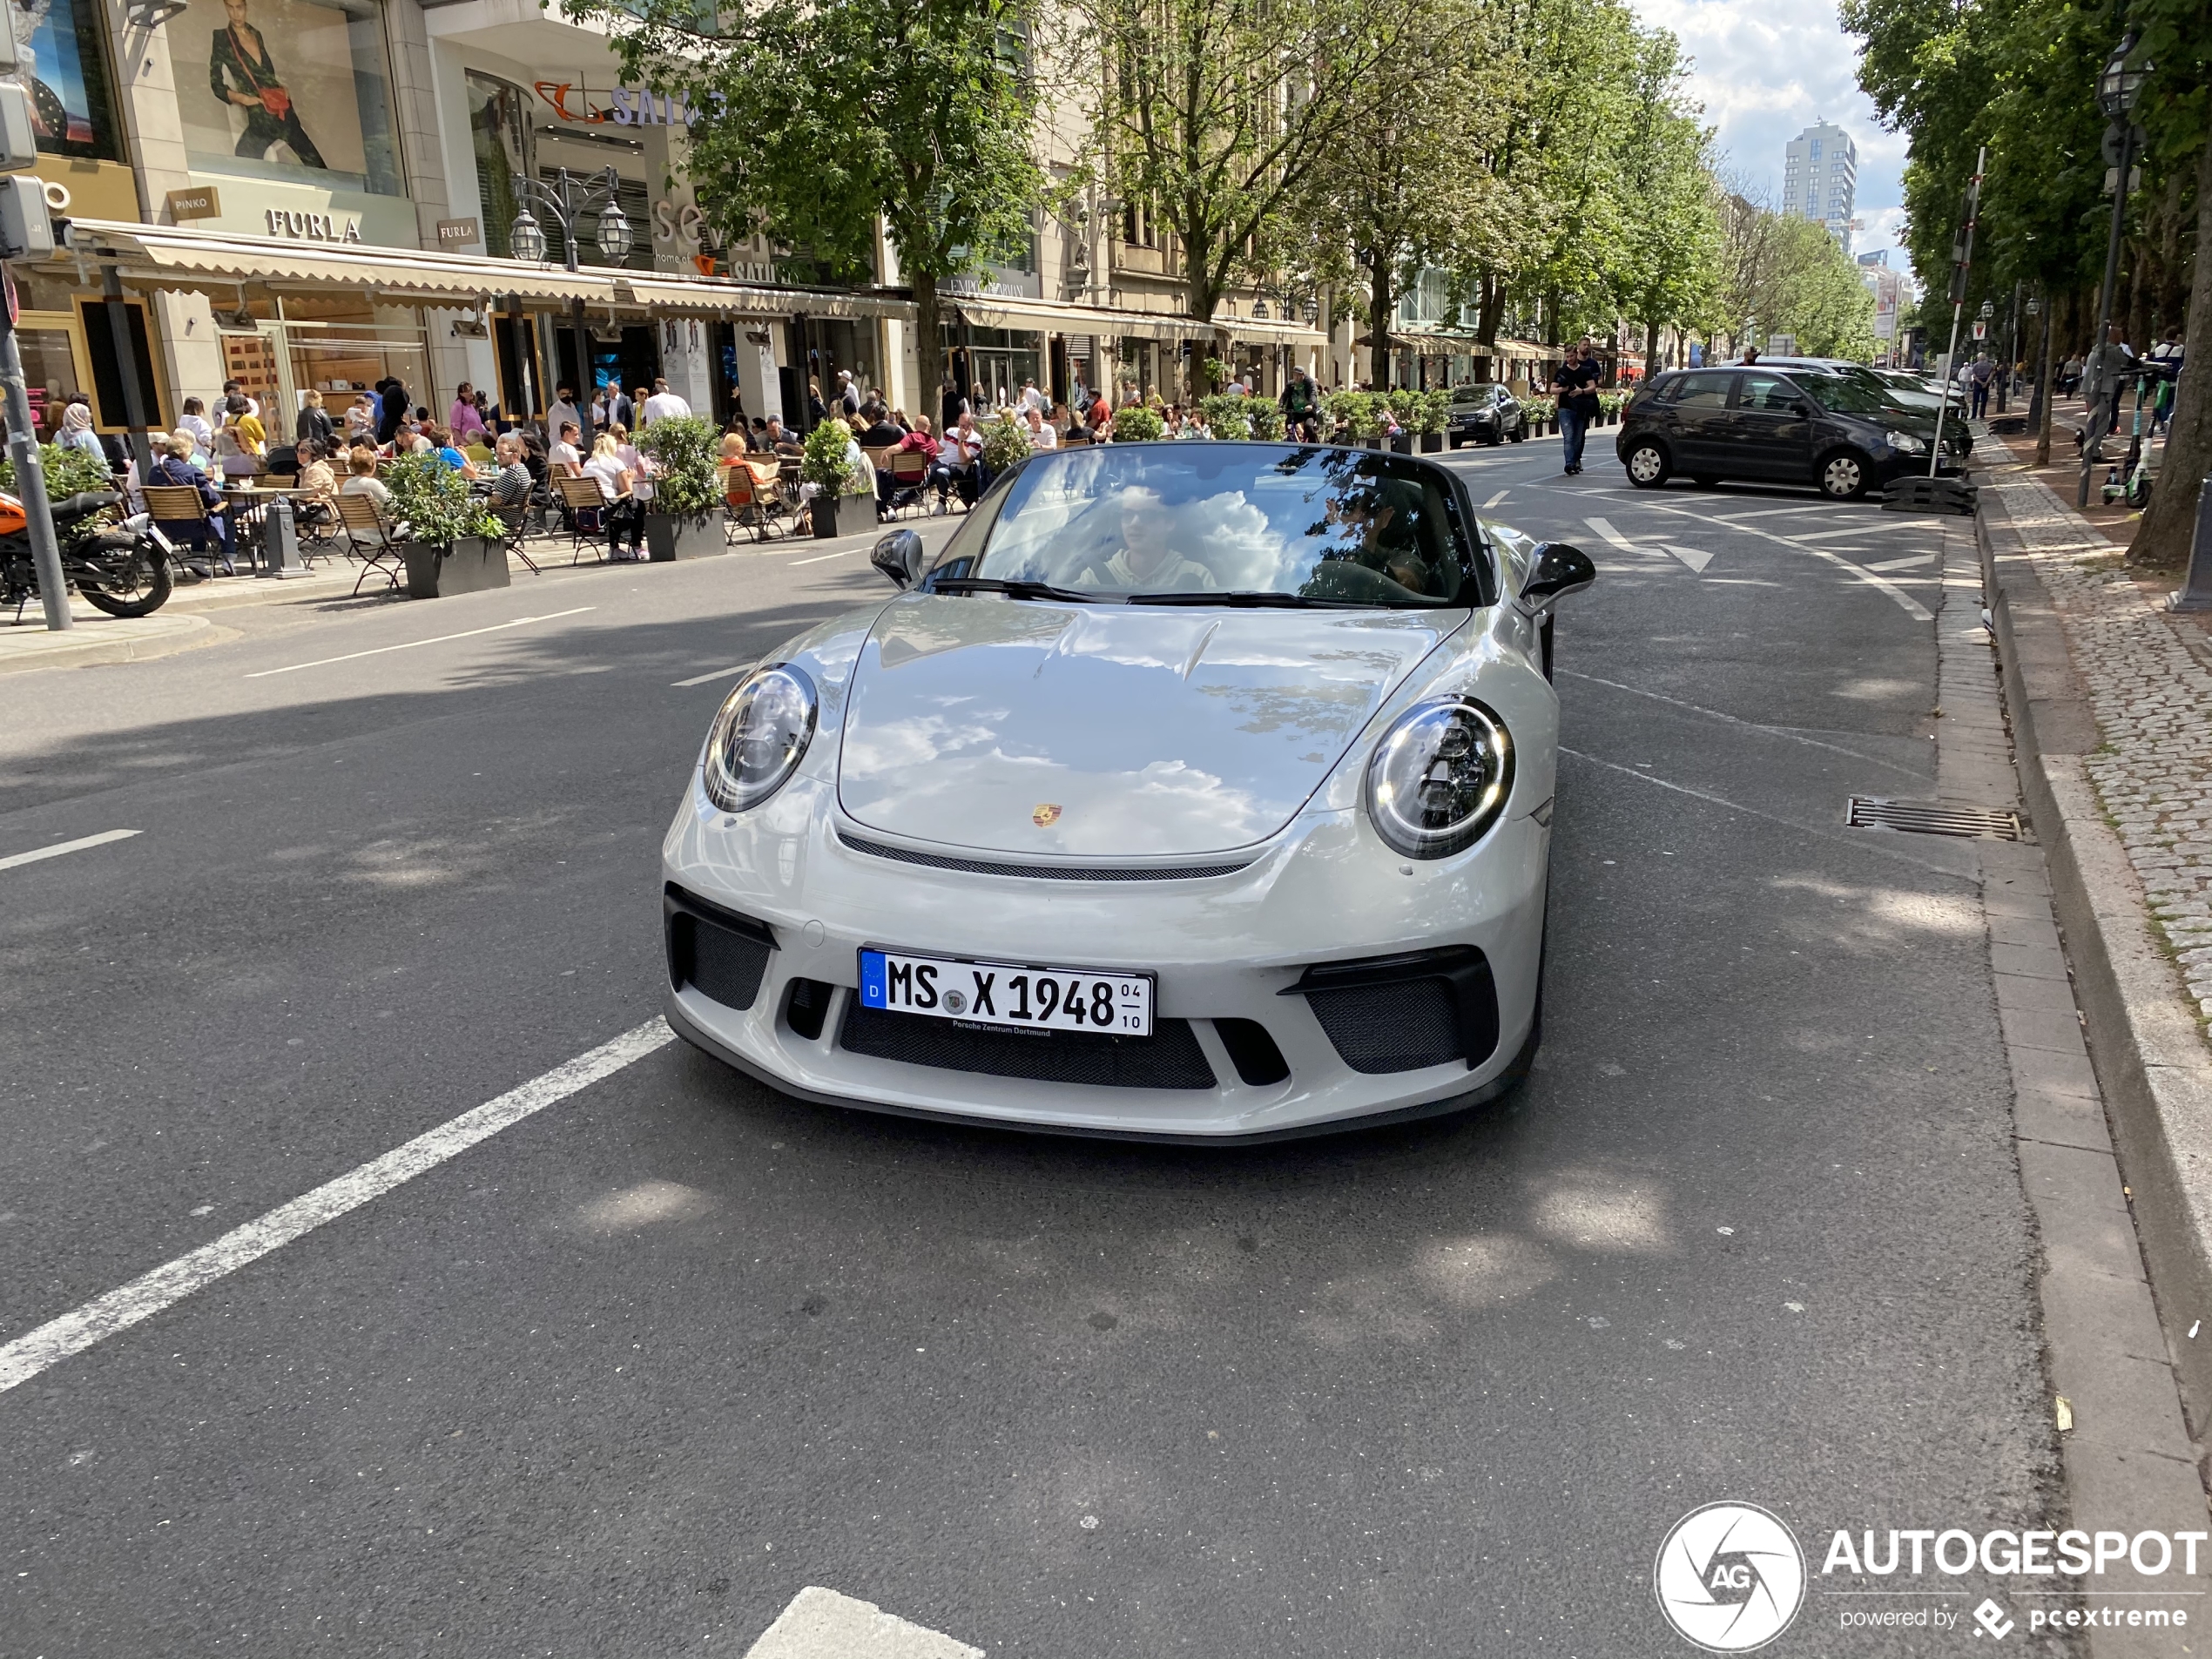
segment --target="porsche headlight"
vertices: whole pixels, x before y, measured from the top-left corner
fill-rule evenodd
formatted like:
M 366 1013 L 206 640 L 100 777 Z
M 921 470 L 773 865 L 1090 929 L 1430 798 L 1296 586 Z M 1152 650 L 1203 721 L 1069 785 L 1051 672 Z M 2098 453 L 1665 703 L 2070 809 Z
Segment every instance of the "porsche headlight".
M 704 763 L 705 792 L 718 807 L 732 813 L 745 811 L 772 796 L 790 777 L 805 754 L 816 726 L 818 705 L 816 691 L 806 673 L 793 664 L 766 664 L 750 674 L 726 699 L 716 718 L 707 743 Z
M 1397 853 L 1427 860 L 1449 856 L 1473 844 L 1500 816 L 1511 790 L 1513 748 L 1506 726 L 1492 711 L 1471 698 L 1453 698 L 1423 703 L 1398 718 L 1377 745 L 1367 765 L 1365 788 L 1366 810 L 1379 833 Z
M 1890 430 L 1885 435 L 1889 447 L 1900 453 L 1912 455 L 1925 454 L 1927 447 L 1926 442 L 1916 435 L 1898 430 Z

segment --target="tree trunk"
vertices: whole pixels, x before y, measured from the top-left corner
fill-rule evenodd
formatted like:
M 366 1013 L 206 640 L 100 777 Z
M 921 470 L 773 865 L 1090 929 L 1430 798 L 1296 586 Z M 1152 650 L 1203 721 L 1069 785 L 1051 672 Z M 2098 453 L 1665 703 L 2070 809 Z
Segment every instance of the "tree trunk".
M 2179 570 L 2188 556 L 2202 478 L 2212 463 L 2212 375 L 2185 373 L 2180 377 L 2168 441 L 2152 499 L 2126 557 L 2130 566 Z M 2206 251 L 2212 248 L 2212 141 L 2200 150 L 2196 184 L 2196 272 L 2185 325 L 2186 338 L 2195 342 L 2212 341 L 2212 280 L 2208 280 Z
M 2047 293 L 2043 311 L 2038 401 L 2040 410 L 2034 465 L 2039 468 L 2049 465 L 2052 431 L 2054 370 L 2053 334 L 2056 300 Z
M 1496 359 L 1494 350 L 1497 332 L 1501 318 L 1504 293 L 1503 286 L 1494 273 L 1485 272 L 1480 278 L 1478 291 L 1478 342 L 1485 349 L 1478 362 L 1476 374 L 1477 381 L 1501 380 L 1504 377 L 1495 372 Z
M 1378 255 L 1372 268 L 1369 299 L 1369 320 L 1372 381 L 1376 391 L 1388 390 L 1392 367 L 1390 360 L 1390 325 L 1394 307 L 1393 272 L 1388 260 Z
M 913 291 L 917 313 L 915 350 L 917 376 L 920 383 L 913 395 L 919 410 L 926 411 L 934 427 L 942 421 L 941 383 L 946 377 L 945 355 L 941 347 L 941 307 L 935 275 L 923 271 L 908 271 L 906 274 Z
M 1659 359 L 1661 327 L 1656 320 L 1648 320 L 1646 326 L 1646 341 L 1642 376 L 1642 382 L 1647 382 L 1656 371 Z

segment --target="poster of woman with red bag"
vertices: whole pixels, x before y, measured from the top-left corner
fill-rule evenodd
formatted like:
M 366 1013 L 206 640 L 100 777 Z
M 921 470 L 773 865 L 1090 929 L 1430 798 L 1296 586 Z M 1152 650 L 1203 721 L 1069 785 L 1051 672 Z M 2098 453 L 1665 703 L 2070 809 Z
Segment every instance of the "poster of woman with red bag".
M 272 60 L 263 36 L 247 19 L 247 0 L 224 0 L 228 26 L 214 33 L 210 56 L 210 84 L 216 98 L 245 111 L 246 125 L 234 150 L 237 157 L 264 160 L 289 161 L 321 170 L 327 164 L 303 128 L 297 110 Z M 291 156 L 271 153 L 287 147 Z

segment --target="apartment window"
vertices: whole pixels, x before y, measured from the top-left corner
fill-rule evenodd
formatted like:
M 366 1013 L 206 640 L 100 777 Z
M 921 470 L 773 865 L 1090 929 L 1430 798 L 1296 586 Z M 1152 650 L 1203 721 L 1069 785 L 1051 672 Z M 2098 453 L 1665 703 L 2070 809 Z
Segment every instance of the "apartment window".
M 1138 203 L 1125 203 L 1123 210 L 1123 241 L 1128 245 L 1150 248 L 1157 246 L 1153 216 L 1144 206 Z
M 1815 138 L 1810 141 L 1809 155 L 1811 159 L 1817 161 L 1821 157 L 1821 140 Z

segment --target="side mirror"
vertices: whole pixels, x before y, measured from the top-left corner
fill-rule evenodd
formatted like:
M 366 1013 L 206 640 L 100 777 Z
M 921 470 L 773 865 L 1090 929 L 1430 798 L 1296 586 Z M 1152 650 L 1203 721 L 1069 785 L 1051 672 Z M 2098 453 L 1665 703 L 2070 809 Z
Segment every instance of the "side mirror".
M 1557 599 L 1586 590 L 1595 581 L 1595 566 L 1585 553 L 1572 545 L 1549 543 L 1540 545 L 1519 597 L 1524 605 L 1532 609 L 1546 609 Z
M 875 543 L 871 555 L 872 565 L 901 589 L 912 586 L 921 576 L 926 556 L 921 538 L 914 531 L 901 529 L 884 536 Z

